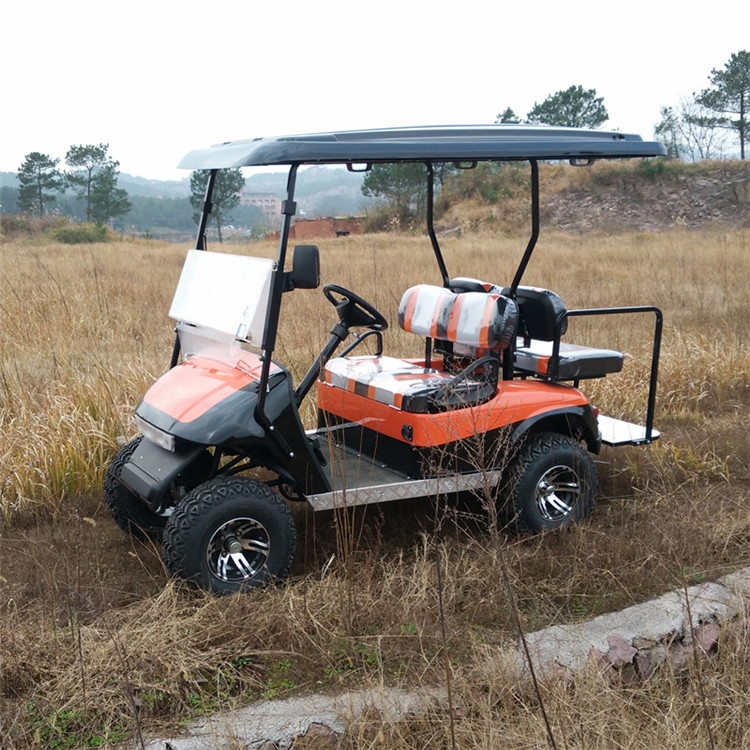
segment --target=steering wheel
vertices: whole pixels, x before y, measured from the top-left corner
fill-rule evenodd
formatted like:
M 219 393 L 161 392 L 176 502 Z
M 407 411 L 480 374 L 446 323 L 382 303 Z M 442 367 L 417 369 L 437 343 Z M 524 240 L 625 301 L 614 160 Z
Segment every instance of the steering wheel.
M 385 331 L 389 326 L 384 316 L 371 304 L 358 295 L 340 286 L 333 284 L 326 284 L 323 288 L 326 299 L 336 308 L 341 325 L 347 328 L 354 327 L 363 327 L 378 331 Z

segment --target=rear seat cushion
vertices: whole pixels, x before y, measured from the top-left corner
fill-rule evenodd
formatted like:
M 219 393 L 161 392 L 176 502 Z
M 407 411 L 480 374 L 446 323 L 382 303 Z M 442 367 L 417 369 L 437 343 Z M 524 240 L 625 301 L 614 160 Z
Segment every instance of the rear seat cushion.
M 603 377 L 607 374 L 620 372 L 623 366 L 624 355 L 620 352 L 565 343 L 560 343 L 559 358 L 556 380 L 573 380 Z M 552 342 L 532 341 L 529 347 L 522 347 L 523 341 L 518 341 L 519 345 L 515 352 L 515 365 L 517 369 L 536 375 L 547 376 L 553 347 Z
M 455 379 L 453 374 L 413 364 L 400 359 L 384 356 L 365 356 L 353 358 L 342 357 L 329 360 L 320 378 L 331 385 L 367 398 L 413 413 L 427 413 L 451 406 L 462 406 L 483 401 L 493 396 L 497 385 L 466 378 L 439 403 L 434 396 Z
M 494 293 L 469 292 L 457 294 L 445 288 L 428 285 L 417 285 L 407 290 L 402 298 L 398 313 L 400 326 L 406 331 L 423 336 L 487 350 L 500 350 L 510 345 L 515 335 L 517 320 L 517 305 L 510 298 Z

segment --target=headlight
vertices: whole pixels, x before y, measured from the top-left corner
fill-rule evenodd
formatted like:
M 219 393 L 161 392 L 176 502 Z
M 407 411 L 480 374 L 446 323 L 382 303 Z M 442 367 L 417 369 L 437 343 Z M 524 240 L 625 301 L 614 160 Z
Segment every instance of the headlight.
M 172 435 L 154 426 L 136 415 L 135 418 L 136 424 L 142 435 L 155 444 L 171 452 L 175 452 L 175 437 Z

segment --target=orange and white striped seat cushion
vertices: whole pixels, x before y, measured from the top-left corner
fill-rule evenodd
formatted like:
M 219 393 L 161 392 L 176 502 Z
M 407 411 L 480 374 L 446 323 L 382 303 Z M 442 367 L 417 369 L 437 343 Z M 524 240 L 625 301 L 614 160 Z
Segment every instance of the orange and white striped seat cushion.
M 402 297 L 398 313 L 400 325 L 405 331 L 474 348 L 495 351 L 508 347 L 515 337 L 517 321 L 517 305 L 512 299 L 496 293 L 468 292 L 457 294 L 445 288 L 428 285 L 417 285 L 407 290 Z
M 400 359 L 383 356 L 363 356 L 354 358 L 342 357 L 329 360 L 321 374 L 321 380 L 330 385 L 369 399 L 409 412 L 422 413 L 437 409 L 480 403 L 496 394 L 496 383 L 477 377 L 457 378 L 456 373 L 424 367 Z M 418 285 L 404 292 L 399 311 L 399 322 L 404 330 L 420 335 L 452 342 L 467 349 L 497 351 L 507 347 L 516 335 L 517 309 L 514 300 L 495 293 L 468 292 L 457 294 L 447 289 L 428 285 Z
M 452 374 L 437 370 L 422 367 L 396 358 L 384 356 L 364 356 L 353 358 L 342 357 L 329 360 L 321 377 L 325 382 L 331 385 L 370 399 L 408 411 L 422 411 L 414 407 L 420 397 L 433 392 L 447 383 L 453 378 Z

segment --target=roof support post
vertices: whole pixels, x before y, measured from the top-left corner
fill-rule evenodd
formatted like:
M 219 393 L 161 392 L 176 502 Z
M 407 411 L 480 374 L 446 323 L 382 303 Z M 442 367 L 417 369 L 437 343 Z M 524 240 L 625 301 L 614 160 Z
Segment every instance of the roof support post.
M 287 179 L 286 198 L 282 203 L 281 213 L 283 217 L 279 243 L 276 268 L 272 277 L 269 303 L 266 315 L 262 345 L 263 352 L 265 359 L 269 361 L 275 347 L 281 303 L 284 287 L 284 267 L 289 236 L 293 218 L 296 212 L 296 204 L 293 199 L 296 183 L 298 164 L 292 164 Z M 265 372 L 268 367 L 263 367 Z
M 520 284 L 523 275 L 534 250 L 540 231 L 540 210 L 539 187 L 539 174 L 538 163 L 536 159 L 529 160 L 531 171 L 531 206 L 532 232 L 525 251 L 517 270 L 511 285 L 509 295 L 511 298 L 515 299 L 517 289 Z
M 288 241 L 293 218 L 296 212 L 294 197 L 298 164 L 294 163 L 290 167 L 287 180 L 286 197 L 282 204 L 281 212 L 283 216 L 276 267 L 272 276 L 269 302 L 266 314 L 262 344 L 262 367 L 258 387 L 259 395 L 254 414 L 257 421 L 271 438 L 288 457 L 292 454 L 286 441 L 274 428 L 264 411 L 273 352 L 275 348 L 282 300 L 285 284 L 284 268 Z
M 199 225 L 196 240 L 196 249 L 201 250 L 206 250 L 206 230 L 209 217 L 212 210 L 212 206 L 211 199 L 218 171 L 218 169 L 211 169 L 207 180 L 202 209 L 199 221 Z
M 426 213 L 427 229 L 442 278 L 444 287 L 448 288 L 450 283 L 449 277 L 434 229 L 433 221 L 434 213 L 434 170 L 432 162 L 425 162 L 427 170 L 427 184 Z

